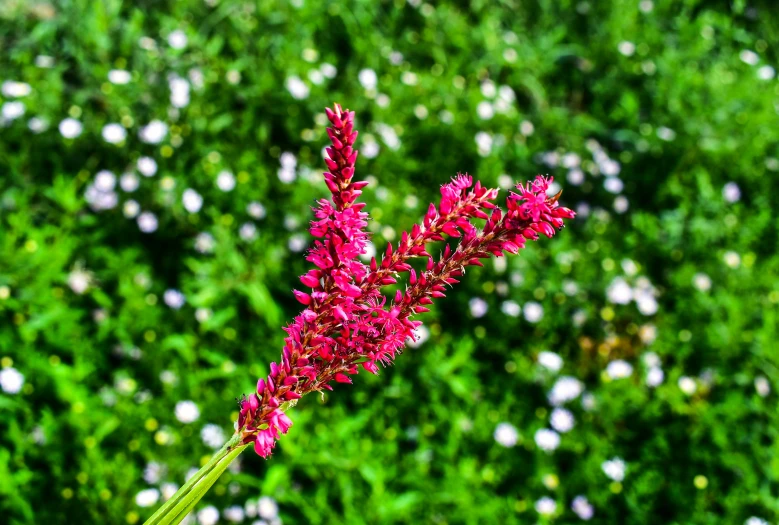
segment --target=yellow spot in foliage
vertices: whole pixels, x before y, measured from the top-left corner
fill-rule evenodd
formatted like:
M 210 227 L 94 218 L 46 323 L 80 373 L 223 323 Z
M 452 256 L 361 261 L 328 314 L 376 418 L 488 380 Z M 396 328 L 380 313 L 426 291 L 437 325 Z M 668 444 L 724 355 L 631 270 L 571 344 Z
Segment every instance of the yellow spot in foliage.
M 705 476 L 701 475 L 697 475 L 694 479 L 694 484 L 697 489 L 702 490 L 708 487 L 708 480 Z

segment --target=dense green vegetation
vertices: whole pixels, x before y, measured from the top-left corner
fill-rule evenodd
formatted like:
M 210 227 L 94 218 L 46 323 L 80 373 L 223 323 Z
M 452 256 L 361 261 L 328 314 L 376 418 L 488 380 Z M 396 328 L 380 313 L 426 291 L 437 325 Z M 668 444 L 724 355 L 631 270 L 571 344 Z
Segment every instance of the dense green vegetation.
M 307 396 L 290 414 L 295 424 L 267 462 L 247 452 L 202 501 L 197 518 L 202 525 L 220 522 L 359 523 L 576 523 L 593 512 L 591 523 L 776 523 L 779 518 L 779 343 L 779 245 L 776 198 L 779 176 L 777 53 L 779 17 L 770 2 L 642 1 L 269 2 L 220 0 L 164 2 L 10 0 L 0 4 L 0 522 L 14 523 L 142 523 L 156 503 L 229 436 L 238 406 L 233 399 L 250 390 L 280 352 L 284 324 L 300 310 L 291 293 L 304 270 L 311 204 L 328 193 L 321 179 L 325 105 L 337 101 L 356 111 L 361 153 L 356 177 L 372 181 L 364 194 L 377 247 L 417 221 L 449 177 L 462 170 L 495 187 L 549 172 L 564 189 L 562 201 L 580 214 L 559 236 L 531 245 L 520 255 L 475 271 L 425 318 L 424 341 L 375 378 L 365 373 L 321 399 Z

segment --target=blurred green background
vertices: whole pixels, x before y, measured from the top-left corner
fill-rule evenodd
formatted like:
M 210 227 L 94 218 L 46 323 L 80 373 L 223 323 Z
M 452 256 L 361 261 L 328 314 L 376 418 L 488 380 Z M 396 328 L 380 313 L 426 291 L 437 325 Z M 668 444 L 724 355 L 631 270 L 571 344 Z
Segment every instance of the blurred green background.
M 321 180 L 325 106 L 337 101 L 356 111 L 361 154 L 356 177 L 372 181 L 364 195 L 377 247 L 418 221 L 443 182 L 460 170 L 503 189 L 542 172 L 553 175 L 579 217 L 554 239 L 531 244 L 521 255 L 475 270 L 425 318 L 422 341 L 377 378 L 364 374 L 324 398 L 308 397 L 291 412 L 295 425 L 268 462 L 246 452 L 205 498 L 190 523 L 581 523 L 765 524 L 779 520 L 779 417 L 777 413 L 779 277 L 776 192 L 779 187 L 779 88 L 775 76 L 779 21 L 774 2 L 642 1 L 233 1 L 3 0 L 0 14 L 0 523 L 140 523 L 230 434 L 239 395 L 249 391 L 282 349 L 283 326 L 300 308 L 290 293 L 304 270 L 311 204 L 328 193 Z

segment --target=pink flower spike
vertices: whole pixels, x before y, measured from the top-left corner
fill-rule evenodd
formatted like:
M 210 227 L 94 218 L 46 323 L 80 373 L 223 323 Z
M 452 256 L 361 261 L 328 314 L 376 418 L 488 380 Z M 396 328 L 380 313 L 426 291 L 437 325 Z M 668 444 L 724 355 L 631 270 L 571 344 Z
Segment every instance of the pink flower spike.
M 457 284 L 468 266 L 482 266 L 482 259 L 517 252 L 525 247 L 526 239 L 537 240 L 540 236 L 553 237 L 575 213 L 558 205 L 559 195 L 550 198 L 545 194 L 552 179 L 539 176 L 509 194 L 504 212 L 494 204 L 499 190 L 485 187 L 466 174 L 458 174 L 440 188 L 440 201 L 429 206 L 422 222 L 403 232 L 397 244 L 389 243 L 380 258 L 372 257 L 367 265 L 360 260 L 369 248 L 368 217 L 364 203 L 357 201 L 368 182 L 357 180 L 354 113 L 336 104 L 325 112 L 332 126 L 326 130 L 331 144 L 326 150 L 324 181 L 331 194 L 329 199 L 320 199 L 316 204 L 309 231 L 315 239 L 305 257 L 314 268 L 300 277 L 300 281 L 311 293 L 295 290 L 293 295 L 306 308 L 284 328 L 286 334 L 280 365 L 271 363 L 269 376 L 258 380 L 256 392 L 241 402 L 237 430 L 244 444 L 254 443 L 255 452 L 266 458 L 270 456 L 278 438 L 287 432 L 292 422 L 281 408 L 309 393 L 332 390 L 332 383 L 350 384 L 360 365 L 373 374 L 379 373 L 378 363 L 391 364 L 422 323 L 414 317 L 428 311 L 435 299 L 443 298 L 449 286 Z M 406 274 L 407 282 L 400 285 L 393 298 L 382 293 L 382 287 L 397 284 Z M 448 238 L 458 238 L 447 242 L 439 255 L 434 257 L 431 244 Z M 425 265 L 412 264 L 412 258 L 424 258 Z M 475 226 L 473 218 L 484 222 L 482 227 Z

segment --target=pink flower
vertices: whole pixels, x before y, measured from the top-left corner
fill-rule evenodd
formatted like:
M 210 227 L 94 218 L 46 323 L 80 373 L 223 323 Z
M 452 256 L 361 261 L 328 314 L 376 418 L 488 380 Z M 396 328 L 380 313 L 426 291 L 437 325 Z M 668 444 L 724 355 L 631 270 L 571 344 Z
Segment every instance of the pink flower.
M 364 204 L 356 202 L 367 182 L 353 182 L 358 151 L 353 148 L 357 135 L 354 125 L 354 113 L 336 106 L 325 111 L 332 126 L 326 130 L 333 146 L 327 148 L 325 181 L 332 195 L 330 200 L 318 200 L 309 231 L 316 239 L 306 258 L 316 267 L 299 278 L 308 291 L 294 290 L 295 298 L 306 307 L 285 329 L 287 335 L 279 364 L 271 363 L 269 376 L 258 381 L 256 392 L 243 400 L 237 426 L 244 443 L 254 442 L 255 451 L 267 459 L 280 435 L 287 433 L 293 423 L 284 412 L 306 393 L 332 389 L 331 383 L 350 383 L 360 367 L 375 375 L 380 370 L 377 363 L 390 364 L 422 323 L 413 316 L 428 311 L 428 307 L 464 274 L 467 266 L 482 266 L 481 259 L 517 252 L 530 240 L 537 240 L 540 233 L 551 238 L 563 225 L 563 219 L 574 218 L 574 212 L 557 204 L 557 196 L 550 198 L 545 194 L 552 179 L 540 176 L 508 195 L 505 213 L 494 205 L 499 190 L 486 188 L 466 174 L 459 174 L 441 188 L 439 205 L 431 204 L 421 222 L 402 234 L 397 246 L 389 243 L 381 256 L 374 257 L 367 266 L 357 258 L 366 251 L 368 214 L 363 212 Z M 444 240 L 447 236 L 461 239 L 456 249 L 446 246 L 438 260 L 426 250 L 429 243 Z M 395 284 L 402 274 L 408 274 L 408 285 L 390 301 L 380 292 L 383 286 Z M 415 257 L 426 258 L 425 271 L 417 273 L 408 261 Z M 482 228 L 474 225 L 472 219 L 487 221 Z

